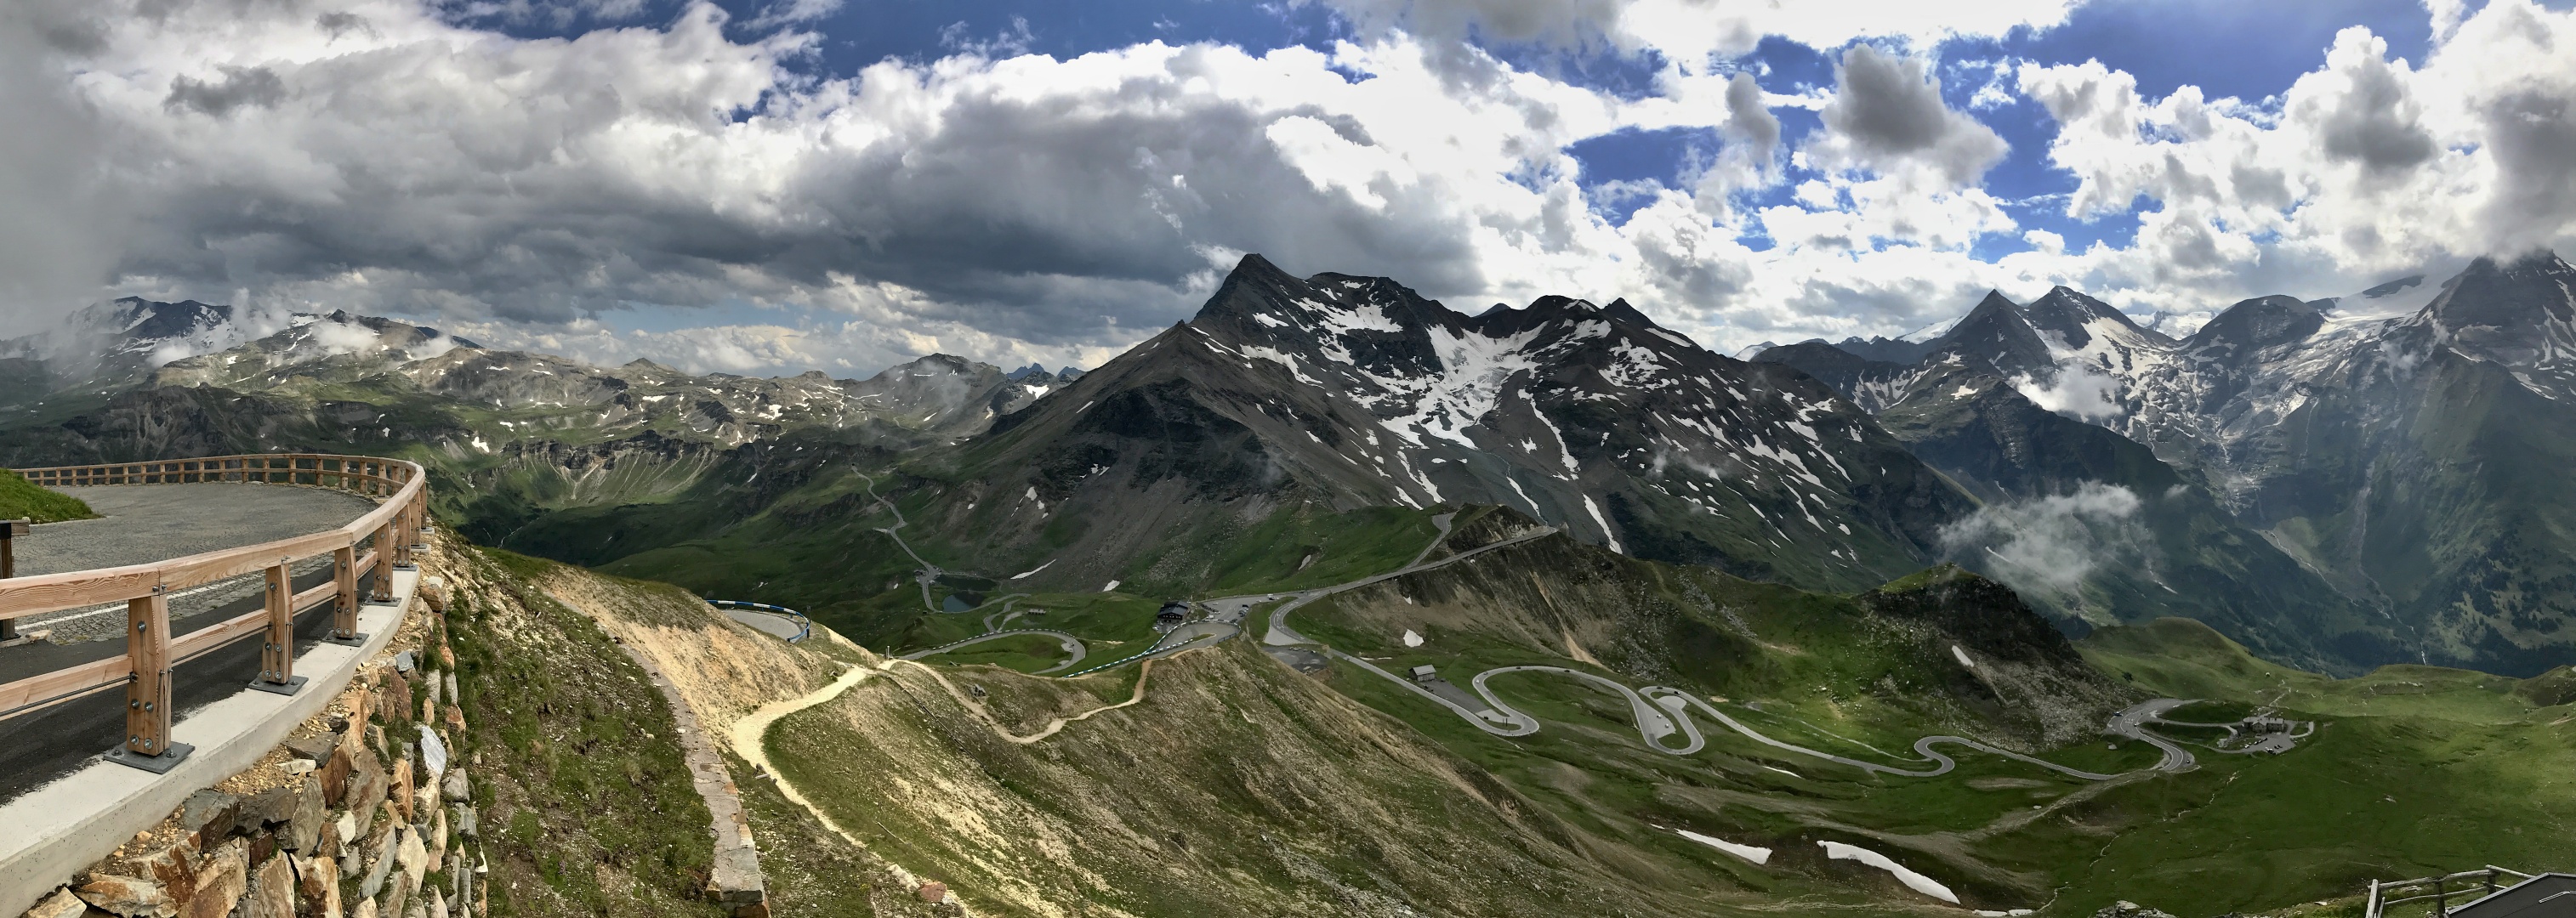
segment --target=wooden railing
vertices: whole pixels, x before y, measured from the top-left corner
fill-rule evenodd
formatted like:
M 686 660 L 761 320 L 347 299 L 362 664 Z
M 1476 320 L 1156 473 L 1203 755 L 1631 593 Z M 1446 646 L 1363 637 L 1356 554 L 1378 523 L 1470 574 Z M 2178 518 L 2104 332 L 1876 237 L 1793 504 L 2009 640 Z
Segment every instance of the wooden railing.
M 2443 918 L 2452 912 L 2455 898 L 2463 905 L 2498 891 L 2507 876 L 2530 880 L 2532 875 L 2491 865 L 2481 869 L 2393 882 L 2371 881 L 2366 891 L 2364 918 L 2384 918 L 2390 905 L 2432 899 L 2430 918 Z
M 122 600 L 127 607 L 126 654 L 0 685 L 0 719 L 59 703 L 121 683 L 126 684 L 128 740 L 109 758 L 162 772 L 189 751 L 169 742 L 172 667 L 256 631 L 265 629 L 261 670 L 252 687 L 291 695 L 306 680 L 293 674 L 295 614 L 328 600 L 335 604 L 329 642 L 355 644 L 365 636 L 356 633 L 360 574 L 370 574 L 369 599 L 390 599 L 392 569 L 411 569 L 416 535 L 426 522 L 426 485 L 420 465 L 375 457 L 304 454 L 263 454 L 16 470 L 33 483 L 49 487 L 216 482 L 296 484 L 338 489 L 381 499 L 380 506 L 344 526 L 316 533 L 143 564 L 0 580 L 0 621 Z M 168 598 L 179 589 L 255 572 L 265 572 L 267 598 L 262 609 L 182 635 L 170 634 Z M 288 566 L 298 560 L 332 554 L 334 579 L 303 593 L 292 593 Z

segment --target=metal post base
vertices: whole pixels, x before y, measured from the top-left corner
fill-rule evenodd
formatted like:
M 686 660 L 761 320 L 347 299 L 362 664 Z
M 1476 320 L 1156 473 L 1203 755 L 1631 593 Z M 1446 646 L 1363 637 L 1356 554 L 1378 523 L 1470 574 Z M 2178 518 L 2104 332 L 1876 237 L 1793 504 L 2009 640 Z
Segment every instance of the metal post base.
M 318 639 L 319 643 L 325 643 L 353 647 L 362 647 L 368 639 L 367 633 L 359 632 L 346 637 L 328 636 Z
M 121 745 L 110 750 L 103 756 L 107 760 L 157 774 L 166 774 L 193 753 L 194 747 L 187 743 L 169 742 L 161 755 L 148 756 L 133 752 Z
M 275 694 L 292 696 L 298 693 L 309 680 L 304 676 L 293 676 L 283 683 L 275 683 L 262 679 L 255 679 L 249 684 L 249 688 Z
M 396 603 L 396 598 L 389 594 L 371 594 L 363 600 L 363 604 L 376 605 L 392 605 Z

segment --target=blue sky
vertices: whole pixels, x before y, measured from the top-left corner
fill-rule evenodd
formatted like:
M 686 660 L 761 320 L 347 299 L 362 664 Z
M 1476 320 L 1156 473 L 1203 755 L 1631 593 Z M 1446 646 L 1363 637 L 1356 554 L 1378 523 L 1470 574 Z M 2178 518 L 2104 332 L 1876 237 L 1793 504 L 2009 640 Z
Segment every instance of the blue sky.
M 858 375 L 935 350 L 1006 364 L 1092 365 L 1197 308 L 1235 258 L 1257 250 L 1293 271 L 1385 274 L 1466 309 L 1554 294 L 1619 297 L 1712 345 L 1903 332 L 1959 313 L 1991 286 L 2022 298 L 2068 283 L 2180 334 L 2243 296 L 2330 296 L 2479 255 L 2576 239 L 2576 143 L 2546 114 L 2576 103 L 2576 0 L 2246 3 L 2241 0 L 1821 0 L 1787 5 L 1679 0 L 1351 0 L 1069 3 L 891 0 L 325 0 L 292 9 L 185 3 L 144 18 L 140 0 L 32 0 L 0 84 L 0 116 L 59 126 L 14 155 L 27 177 L 0 235 L 41 241 L 0 260 L 29 321 L 106 294 L 400 314 L 491 341 L 613 362 L 644 356 L 697 370 Z M 41 192 L 87 184 L 103 192 L 48 200 Z

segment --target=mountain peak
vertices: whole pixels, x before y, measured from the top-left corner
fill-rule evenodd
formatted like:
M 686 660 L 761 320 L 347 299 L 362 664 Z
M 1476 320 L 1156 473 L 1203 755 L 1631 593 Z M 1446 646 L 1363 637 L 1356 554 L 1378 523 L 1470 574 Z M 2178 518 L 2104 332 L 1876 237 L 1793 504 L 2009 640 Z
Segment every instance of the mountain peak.
M 2315 306 L 2287 295 L 2273 295 L 2247 299 L 2232 305 L 2208 322 L 2182 343 L 2185 351 L 2224 357 L 2243 357 L 2265 347 L 2303 339 L 2313 334 L 2323 326 L 2324 318 Z
M 2445 284 L 2443 291 L 2424 307 L 2421 317 L 2448 329 L 2489 328 L 2502 332 L 2535 331 L 2553 323 L 2576 322 L 2576 270 L 2548 249 L 2539 249 L 2507 261 L 2482 256 Z
M 1934 343 L 1926 357 L 1946 352 L 1980 359 L 2006 373 L 2026 372 L 2054 365 L 2051 351 L 2020 307 L 1997 291 L 1990 290 L 1974 309 Z
M 1991 289 L 1968 314 L 1968 320 L 1974 320 L 1982 314 L 1991 314 L 1997 312 L 2019 312 L 2019 305 L 2000 293 L 1999 289 Z
M 1246 253 L 1229 274 L 1229 281 L 1235 278 L 1274 278 L 1282 280 L 1295 280 L 1294 276 L 1285 271 L 1259 253 Z
M 2172 341 L 2161 334 L 2142 328 L 2126 315 L 2106 302 L 2060 284 L 2022 309 L 2023 315 L 2037 331 L 2055 335 L 2067 348 L 2084 349 L 2096 334 L 2103 334 L 2151 339 L 2158 346 L 2169 345 Z
M 2406 324 L 2459 351 L 2512 369 L 2524 385 L 2555 398 L 2576 397 L 2576 319 L 2576 269 L 2543 248 L 2501 263 L 2493 258 L 2479 258 L 2454 278 Z
M 1661 328 L 1653 320 L 1635 308 L 1623 298 L 1616 298 L 1607 306 L 1602 308 L 1603 314 L 1612 319 L 1636 324 L 1646 328 Z

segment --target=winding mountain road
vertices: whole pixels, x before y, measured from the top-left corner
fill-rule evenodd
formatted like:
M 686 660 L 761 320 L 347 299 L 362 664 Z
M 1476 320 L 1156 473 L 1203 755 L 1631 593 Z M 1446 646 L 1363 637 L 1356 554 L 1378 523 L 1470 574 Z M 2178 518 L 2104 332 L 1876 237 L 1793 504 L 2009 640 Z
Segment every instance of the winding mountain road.
M 1065 632 L 1041 629 L 1015 629 L 991 632 L 944 645 L 901 655 L 899 659 L 915 661 L 992 640 L 1029 635 L 1051 637 L 1057 639 L 1069 658 L 1045 669 L 1034 671 L 1032 675 L 1043 675 L 1072 666 L 1082 661 L 1086 655 L 1085 645 L 1078 637 Z
M 2115 715 L 2106 726 L 2106 733 L 2139 740 L 2155 746 L 2163 752 L 2163 758 L 2155 768 L 2160 771 L 2175 772 L 2187 770 L 2195 766 L 2196 760 L 2193 754 L 2179 745 L 2146 729 L 2146 723 L 2160 719 L 2163 713 L 2191 703 L 2190 699 L 2161 698 L 2131 706 Z
M 876 530 L 892 538 L 899 547 L 921 567 L 916 577 L 925 609 L 934 612 L 941 611 L 931 598 L 930 587 L 946 572 L 937 566 L 926 561 L 905 542 L 898 531 L 908 525 L 908 521 L 894 504 L 877 494 L 873 488 L 873 477 L 861 472 L 853 471 L 863 482 L 869 497 L 887 509 L 898 521 L 893 527 L 883 527 Z
M 1419 697 L 1446 708 L 1488 734 L 1505 737 L 1527 736 L 1541 729 L 1537 719 L 1504 703 L 1487 685 L 1492 676 L 1513 673 L 1546 673 L 1584 680 L 1627 698 L 1643 743 L 1655 751 L 1682 757 L 1704 750 L 1707 740 L 1688 714 L 1690 707 L 1750 740 L 1778 749 L 1887 775 L 1924 778 L 1947 774 L 1956 768 L 1956 760 L 1936 750 L 1935 746 L 1958 746 L 2031 764 L 2076 778 L 2099 781 L 2119 777 L 2072 768 L 1961 736 L 1939 735 L 1919 738 L 1912 747 L 1928 768 L 1899 767 L 1842 756 L 1778 740 L 1756 731 L 1702 699 L 1676 688 L 1651 685 L 1638 690 L 1598 674 L 1558 666 L 1530 665 L 1500 667 L 1477 673 L 1468 683 L 1485 708 L 1473 709 L 1422 684 L 1299 633 L 1287 624 L 1287 614 L 1318 599 L 1401 576 L 1465 561 L 1484 553 L 1556 533 L 1554 528 L 1536 530 L 1434 561 L 1423 560 L 1448 537 L 1452 514 L 1433 517 L 1439 536 L 1407 565 L 1396 570 L 1339 585 L 1297 592 L 1271 611 L 1263 643 L 1273 646 L 1307 646 L 1384 678 Z M 2124 710 L 2112 718 L 2105 731 L 2156 745 L 2165 755 L 2151 770 L 2176 773 L 2194 768 L 2195 760 L 2187 750 L 2144 729 L 2144 724 L 2188 701 L 2159 698 Z M 1212 599 L 1209 604 L 1238 604 L 1245 609 L 1281 594 Z M 1676 731 L 1686 738 L 1681 747 L 1666 744 Z
M 1275 646 L 1305 644 L 1325 646 L 1321 643 L 1296 632 L 1285 623 L 1289 612 L 1324 597 L 1371 585 L 1398 577 L 1463 562 L 1488 552 L 1557 534 L 1560 530 L 1555 527 L 1544 527 L 1471 549 L 1434 561 L 1422 560 L 1444 542 L 1450 530 L 1451 514 L 1442 514 L 1432 518 L 1439 534 L 1434 541 L 1405 566 L 1395 570 L 1328 587 L 1259 596 L 1231 597 L 1208 601 L 1211 605 L 1233 602 L 1249 604 L 1266 600 L 1264 596 L 1289 595 L 1290 600 L 1272 609 L 1263 643 Z M 1347 657 L 1326 647 L 1327 652 Z
M 1667 685 L 1633 688 L 1606 676 L 1561 666 L 1519 665 L 1487 669 L 1468 680 L 1473 697 L 1451 685 L 1428 686 L 1295 631 L 1286 621 L 1289 613 L 1323 598 L 1404 576 L 1468 561 L 1486 553 L 1556 534 L 1560 529 L 1547 526 L 1434 560 L 1427 560 L 1450 536 L 1454 514 L 1434 515 L 1435 538 L 1402 567 L 1344 583 L 1312 589 L 1232 596 L 1200 601 L 1212 616 L 1177 627 L 1140 653 L 1064 674 L 1068 679 L 1227 640 L 1242 632 L 1239 623 L 1258 605 L 1274 602 L 1261 643 L 1276 647 L 1304 646 L 1379 676 L 1421 698 L 1448 709 L 1476 728 L 1498 737 L 1525 737 L 1542 729 L 1538 719 L 1505 703 L 1487 684 L 1493 676 L 1520 673 L 1555 675 L 1584 681 L 1625 698 L 1643 743 L 1654 751 L 1681 757 L 1704 751 L 1708 740 L 1691 716 L 1691 709 L 1749 740 L 1780 750 L 1890 776 L 1929 778 L 1955 771 L 1956 760 L 1935 747 L 1954 746 L 2003 757 L 2083 780 L 2104 781 L 2121 776 L 2073 768 L 1961 736 L 1937 735 L 1918 738 L 1911 747 L 1921 762 L 1891 765 L 1835 754 L 1772 738 L 1733 718 L 1708 701 Z M 2121 710 L 2106 723 L 2105 733 L 2153 744 L 2164 754 L 2158 764 L 2135 771 L 2181 772 L 2197 766 L 2192 753 L 2145 728 L 2166 712 L 2190 702 L 2184 699 L 2156 699 Z M 1061 639 L 1074 658 L 1041 673 L 1061 670 L 1081 660 L 1080 640 L 1060 631 L 1018 630 L 996 632 L 903 656 L 913 661 L 989 639 L 1018 634 L 1043 634 Z M 1679 747 L 1668 743 L 1676 732 L 1684 738 Z

